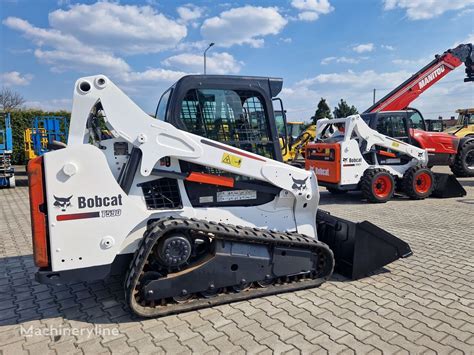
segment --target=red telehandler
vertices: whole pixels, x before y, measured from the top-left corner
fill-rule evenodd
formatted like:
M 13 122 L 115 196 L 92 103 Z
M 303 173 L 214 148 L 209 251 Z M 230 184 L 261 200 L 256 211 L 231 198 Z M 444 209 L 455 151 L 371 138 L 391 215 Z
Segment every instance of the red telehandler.
M 460 139 L 453 135 L 437 132 L 428 132 L 423 117 L 419 111 L 408 107 L 415 99 L 452 71 L 464 63 L 466 75 L 465 82 L 474 81 L 474 58 L 473 43 L 459 45 L 453 49 L 449 49 L 440 55 L 436 55 L 432 61 L 365 111 L 361 116 L 370 127 L 388 136 L 392 136 L 404 126 L 404 131 L 403 137 L 409 143 L 427 150 L 429 155 L 429 165 L 449 165 L 456 176 L 461 177 L 474 176 L 474 138 L 464 138 Z

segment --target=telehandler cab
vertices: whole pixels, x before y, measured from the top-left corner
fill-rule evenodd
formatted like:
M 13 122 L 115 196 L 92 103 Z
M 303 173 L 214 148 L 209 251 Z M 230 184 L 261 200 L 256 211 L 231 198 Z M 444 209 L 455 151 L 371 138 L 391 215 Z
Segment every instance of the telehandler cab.
M 161 96 L 154 119 L 145 113 L 104 75 L 80 78 L 75 84 L 73 106 L 67 147 L 47 153 L 30 161 L 28 167 L 34 258 L 39 269 L 35 276 L 39 282 L 53 284 L 101 279 L 111 274 L 123 274 L 126 299 L 132 311 L 141 316 L 151 317 L 174 313 L 276 293 L 318 286 L 331 277 L 334 266 L 347 277 L 359 278 L 395 260 L 411 255 L 410 245 L 368 222 L 354 223 L 332 216 L 318 209 L 319 191 L 315 174 L 283 163 L 271 101 L 281 90 L 283 80 L 274 78 L 214 76 L 185 76 Z M 110 134 L 102 134 L 105 125 Z

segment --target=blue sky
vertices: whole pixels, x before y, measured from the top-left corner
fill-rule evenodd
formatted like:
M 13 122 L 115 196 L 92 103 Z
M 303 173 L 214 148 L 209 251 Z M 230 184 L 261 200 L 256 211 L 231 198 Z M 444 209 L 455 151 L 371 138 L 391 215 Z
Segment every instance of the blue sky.
M 108 75 L 147 112 L 153 112 L 161 93 L 182 75 L 202 72 L 202 52 L 211 41 L 217 43 L 208 53 L 208 73 L 271 76 L 284 77 L 284 89 L 281 95 L 290 118 L 306 120 L 312 115 L 320 97 L 327 98 L 332 108 L 342 97 L 362 111 L 371 104 L 373 87 L 380 97 L 430 61 L 434 55 L 461 43 L 474 42 L 474 0 L 365 0 L 211 1 L 192 1 L 150 0 L 136 1 L 0 0 L 1 40 L 0 85 L 10 87 L 19 92 L 27 99 L 26 107 L 70 110 L 73 84 L 78 77 L 102 73 Z M 461 82 L 465 71 L 459 67 L 411 105 L 418 108 L 429 118 L 454 115 L 455 109 L 474 105 L 474 84 Z

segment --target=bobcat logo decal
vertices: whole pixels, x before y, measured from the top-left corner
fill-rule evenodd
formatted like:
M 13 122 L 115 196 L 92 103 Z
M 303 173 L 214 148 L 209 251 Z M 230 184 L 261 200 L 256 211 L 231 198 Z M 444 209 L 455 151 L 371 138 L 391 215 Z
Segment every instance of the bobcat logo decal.
M 308 178 L 308 177 L 303 180 L 299 180 L 294 178 L 292 178 L 293 182 L 292 188 L 296 190 L 301 192 L 302 191 L 306 190 L 307 186 L 306 187 L 306 182 Z
M 73 196 L 73 195 L 70 196 L 66 198 L 60 197 L 53 195 L 55 200 L 54 205 L 56 208 L 60 208 L 61 210 L 61 211 L 65 212 L 67 208 L 71 206 L 71 202 L 70 201 Z

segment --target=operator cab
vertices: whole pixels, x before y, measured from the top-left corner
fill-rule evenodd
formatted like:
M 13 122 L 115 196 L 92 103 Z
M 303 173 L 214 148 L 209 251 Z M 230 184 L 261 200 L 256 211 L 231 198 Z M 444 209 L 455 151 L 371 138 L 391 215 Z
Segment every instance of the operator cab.
M 466 127 L 470 125 L 474 125 L 474 108 L 470 108 L 472 109 L 460 109 L 456 111 L 459 115 L 457 120 L 456 122 L 456 126 L 462 127 Z
M 156 112 L 156 118 L 167 122 L 180 129 L 210 140 L 219 142 L 275 160 L 282 161 L 282 153 L 272 100 L 282 89 L 283 80 L 278 78 L 210 75 L 190 75 L 183 77 L 164 93 L 159 101 Z M 181 172 L 198 172 L 231 177 L 247 187 L 248 197 L 225 201 L 219 197 L 222 192 L 238 189 L 186 181 L 184 183 L 188 196 L 193 207 L 245 206 L 260 205 L 272 201 L 281 190 L 261 181 L 184 161 L 179 161 Z M 281 105 L 282 116 L 284 120 L 284 111 Z
M 370 113 L 365 113 L 361 115 L 362 119 L 373 129 L 385 135 L 405 142 L 410 144 L 414 144 L 412 137 L 413 135 L 411 130 L 419 130 L 426 131 L 426 126 L 423 117 L 419 111 L 413 108 L 409 108 L 401 111 L 393 111 Z
M 156 112 L 156 118 L 167 122 L 180 129 L 206 138 L 224 143 L 257 154 L 276 160 L 282 161 L 277 129 L 272 100 L 281 90 L 283 82 L 281 78 L 230 76 L 212 75 L 189 75 L 182 78 L 178 81 L 161 96 Z

